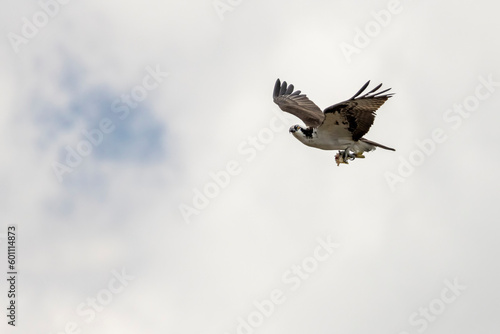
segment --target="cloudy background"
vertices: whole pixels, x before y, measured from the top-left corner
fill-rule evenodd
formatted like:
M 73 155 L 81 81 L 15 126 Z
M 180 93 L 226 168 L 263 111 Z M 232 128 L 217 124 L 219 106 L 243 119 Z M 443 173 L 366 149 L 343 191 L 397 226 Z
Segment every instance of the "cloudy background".
M 18 224 L 18 333 L 175 333 L 204 334 L 393 333 L 494 333 L 500 326 L 500 280 L 497 206 L 500 168 L 497 148 L 500 93 L 498 4 L 488 1 L 303 1 L 223 0 L 183 1 L 71 1 L 67 3 L 3 0 L 0 57 L 1 156 L 0 173 L 0 262 L 6 273 L 6 231 L 9 224 Z M 382 107 L 368 138 L 396 148 L 396 152 L 378 150 L 347 165 L 335 166 L 334 153 L 307 148 L 288 134 L 287 127 L 301 122 L 290 115 L 280 115 L 270 96 L 277 77 L 294 84 L 323 108 L 352 96 L 368 79 L 392 88 L 396 95 Z M 103 121 L 113 126 L 79 163 L 58 176 L 54 168 L 66 164 L 68 150 L 86 146 L 84 133 L 97 130 Z M 1 279 L 2 332 L 13 329 L 6 324 L 7 283 Z M 331 255 L 322 245 L 329 240 L 337 245 Z M 458 113 L 451 108 L 465 104 L 469 111 Z M 268 305 L 264 316 L 254 302 Z M 122 102 L 133 93 L 142 100 Z M 213 174 L 219 176 L 223 190 L 213 182 Z M 279 302 L 270 307 L 268 300 L 279 295 Z M 440 142 L 429 144 L 436 132 Z M 160 71 L 156 82 L 149 72 Z M 370 36 L 362 38 L 359 32 L 368 30 Z M 34 19 L 40 27 L 28 28 Z M 301 274 L 290 271 L 300 265 Z M 43 14 L 44 5 L 53 17 Z

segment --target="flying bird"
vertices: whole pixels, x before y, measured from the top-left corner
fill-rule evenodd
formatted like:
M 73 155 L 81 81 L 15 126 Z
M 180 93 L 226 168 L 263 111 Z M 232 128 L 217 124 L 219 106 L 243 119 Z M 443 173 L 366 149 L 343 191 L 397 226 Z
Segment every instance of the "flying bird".
M 294 91 L 294 85 L 276 80 L 273 93 L 273 100 L 282 110 L 298 117 L 305 123 L 306 127 L 295 125 L 289 128 L 289 132 L 305 145 L 325 150 L 340 150 L 335 157 L 337 166 L 341 163 L 345 163 L 356 158 L 364 158 L 363 153 L 371 151 L 378 147 L 388 150 L 395 151 L 395 149 L 374 142 L 363 137 L 369 130 L 375 119 L 375 113 L 379 107 L 383 105 L 385 101 L 393 95 L 392 93 L 381 95 L 391 89 L 376 92 L 383 85 L 380 84 L 364 95 L 360 96 L 370 84 L 369 80 L 352 98 L 333 105 L 323 111 L 303 93 L 299 90 Z

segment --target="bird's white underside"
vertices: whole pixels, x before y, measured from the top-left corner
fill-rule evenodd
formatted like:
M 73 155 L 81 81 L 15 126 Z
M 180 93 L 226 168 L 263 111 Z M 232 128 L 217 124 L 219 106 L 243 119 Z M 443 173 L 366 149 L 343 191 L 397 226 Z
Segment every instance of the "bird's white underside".
M 312 147 L 325 150 L 344 150 L 349 149 L 356 153 L 360 153 L 373 150 L 375 147 L 369 144 L 362 142 L 353 140 L 351 131 L 348 130 L 348 125 L 345 120 L 341 117 L 339 113 L 327 113 L 323 123 L 317 128 L 313 128 L 312 138 L 306 136 L 300 129 L 292 134 L 300 141 L 306 145 Z
M 301 130 L 296 131 L 291 134 L 304 144 L 308 146 L 324 150 L 343 150 L 350 149 L 352 152 L 357 153 L 367 152 L 375 149 L 375 146 L 359 141 L 354 141 L 351 136 L 347 135 L 339 137 L 338 134 L 334 135 L 327 129 L 322 129 L 321 127 L 318 129 L 314 129 L 311 137 L 306 136 Z

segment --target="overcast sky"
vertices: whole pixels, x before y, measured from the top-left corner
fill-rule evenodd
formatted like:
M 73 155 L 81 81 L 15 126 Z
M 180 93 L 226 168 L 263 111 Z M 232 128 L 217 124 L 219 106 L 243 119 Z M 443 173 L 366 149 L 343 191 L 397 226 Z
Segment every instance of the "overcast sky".
M 1 17 L 0 80 L 0 150 L 0 263 L 6 276 L 6 226 L 18 224 L 17 332 L 22 333 L 92 333 L 261 334 L 345 333 L 349 334 L 492 333 L 499 332 L 500 290 L 498 199 L 499 179 L 498 135 L 500 92 L 499 5 L 487 0 L 469 1 L 275 1 L 253 0 L 132 1 L 4 0 Z M 289 127 L 303 122 L 291 115 L 284 115 L 271 99 L 276 78 L 292 83 L 323 109 L 352 96 L 368 79 L 397 93 L 380 110 L 367 138 L 397 149 L 393 152 L 379 149 L 347 165 L 335 166 L 334 153 L 304 146 L 287 132 Z M 1 279 L 2 331 L 14 332 L 7 322 L 7 281 Z

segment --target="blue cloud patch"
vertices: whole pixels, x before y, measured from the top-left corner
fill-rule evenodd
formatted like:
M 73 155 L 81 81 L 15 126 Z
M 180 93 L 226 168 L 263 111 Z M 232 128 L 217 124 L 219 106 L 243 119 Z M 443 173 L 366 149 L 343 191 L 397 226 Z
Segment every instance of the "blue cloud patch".
M 70 127 L 72 131 L 79 131 L 81 135 L 80 140 L 90 142 L 92 146 L 92 153 L 89 158 L 104 160 L 145 163 L 160 161 L 165 158 L 166 153 L 162 143 L 166 131 L 164 126 L 156 120 L 148 106 L 144 102 L 133 104 L 133 108 L 122 101 L 118 94 L 112 94 L 106 89 L 100 88 L 91 90 L 85 93 L 76 95 L 73 99 L 65 113 L 55 112 L 53 120 L 66 129 Z
M 69 60 L 59 74 L 53 77 L 58 87 L 55 94 L 49 97 L 36 94 L 30 102 L 30 109 L 40 133 L 36 143 L 43 152 L 56 143 L 60 145 L 57 156 L 51 164 L 52 169 L 57 180 L 75 186 L 82 183 L 89 184 L 98 184 L 105 187 L 101 179 L 99 162 L 112 162 L 124 165 L 136 164 L 146 166 L 164 161 L 167 155 L 165 146 L 167 133 L 166 126 L 154 116 L 147 98 L 150 91 L 156 89 L 167 74 L 160 69 L 147 67 L 145 76 L 127 92 L 117 92 L 104 85 L 88 85 L 85 80 L 86 72 Z
M 142 163 L 151 162 L 162 160 L 165 156 L 165 150 L 163 146 L 163 137 L 165 134 L 165 129 L 163 125 L 156 120 L 148 107 L 143 103 L 134 104 L 134 107 L 127 105 L 118 98 L 113 98 L 108 94 L 103 95 L 99 92 L 93 92 L 81 107 L 89 109 L 87 113 L 90 118 L 87 123 L 89 127 L 88 131 L 95 129 L 102 129 L 103 135 L 103 139 L 101 144 L 95 147 L 94 155 L 96 159 L 124 161 L 134 161 Z M 117 107 L 121 107 L 121 113 L 117 113 Z

